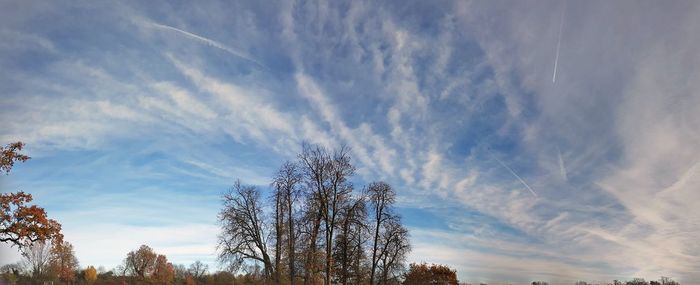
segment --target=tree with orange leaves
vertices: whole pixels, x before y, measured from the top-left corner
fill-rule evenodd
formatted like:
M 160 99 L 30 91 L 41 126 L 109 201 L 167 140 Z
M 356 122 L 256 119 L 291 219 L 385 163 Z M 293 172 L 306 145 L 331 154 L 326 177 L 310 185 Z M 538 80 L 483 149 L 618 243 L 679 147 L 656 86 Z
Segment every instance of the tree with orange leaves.
M 97 277 L 97 271 L 94 266 L 88 266 L 84 271 L 84 277 L 85 281 L 89 284 L 92 284 L 96 281 Z
M 152 278 L 155 283 L 160 284 L 171 284 L 174 279 L 175 273 L 174 267 L 167 259 L 165 255 L 158 255 L 156 259 L 155 268 Z
M 0 194 L 0 242 L 8 242 L 19 247 L 20 249 L 38 241 L 52 240 L 57 244 L 61 244 L 63 236 L 60 232 L 61 226 L 57 221 L 48 218 L 44 209 L 35 205 L 25 205 L 33 200 L 32 196 L 23 192 L 16 193 L 4 193 Z M 23 162 L 31 158 L 30 157 L 20 153 L 24 145 L 21 141 L 4 146 L 0 146 L 0 171 L 8 175 L 16 161 Z
M 74 253 L 73 246 L 69 242 L 65 241 L 63 243 L 54 245 L 51 251 L 52 255 L 50 265 L 52 270 L 63 283 L 73 283 L 76 279 L 75 271 L 78 269 L 78 261 Z
M 405 275 L 404 285 L 419 285 L 426 284 L 449 285 L 458 285 L 459 283 L 457 278 L 456 271 L 451 269 L 446 265 L 419 263 L 421 264 L 411 263 L 408 271 Z

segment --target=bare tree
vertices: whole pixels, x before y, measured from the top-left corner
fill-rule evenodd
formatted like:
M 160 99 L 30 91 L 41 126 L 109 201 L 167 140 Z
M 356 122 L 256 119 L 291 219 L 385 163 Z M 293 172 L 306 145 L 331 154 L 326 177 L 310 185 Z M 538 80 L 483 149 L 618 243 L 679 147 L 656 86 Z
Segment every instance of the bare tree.
M 263 214 L 259 190 L 255 187 L 242 185 L 240 181 L 237 181 L 229 192 L 224 195 L 223 200 L 224 208 L 219 214 L 219 218 L 222 228 L 218 243 L 219 255 L 219 259 L 224 263 L 228 264 L 232 271 L 238 270 L 245 260 L 251 260 L 262 263 L 264 267 L 264 274 L 267 278 L 274 275 L 274 269 L 268 252 L 267 235 Z
M 325 258 L 325 284 L 330 284 L 332 273 L 332 251 L 333 241 L 339 209 L 342 208 L 353 188 L 352 183 L 349 182 L 349 178 L 354 174 L 355 169 L 351 162 L 349 154 L 350 149 L 344 146 L 335 151 L 331 154 L 324 148 L 320 146 L 311 146 L 304 143 L 300 159 L 308 186 L 311 191 L 310 195 L 310 199 L 317 199 L 318 213 L 324 226 Z M 318 236 L 318 229 L 314 228 L 313 237 Z M 315 243 L 311 250 L 315 253 Z
M 379 241 L 379 263 L 380 271 L 382 274 L 381 284 L 388 284 L 390 277 L 395 279 L 395 273 L 401 270 L 406 257 L 411 249 L 409 242 L 409 237 L 408 230 L 402 225 L 399 216 L 391 216 L 382 226 L 381 235 Z
M 206 275 L 209 268 L 208 265 L 205 264 L 200 261 L 196 261 L 190 265 L 187 271 L 188 274 L 192 276 L 195 280 L 200 280 Z M 177 269 L 176 267 L 176 273 L 178 270 Z
M 275 176 L 272 184 L 275 190 L 276 208 L 278 214 L 276 216 L 277 248 L 277 252 L 281 251 L 281 242 L 282 232 L 286 232 L 287 240 L 288 268 L 290 284 L 294 285 L 296 273 L 295 263 L 296 257 L 296 238 L 297 234 L 295 231 L 295 206 L 300 194 L 300 184 L 302 179 L 298 165 L 288 161 L 283 164 Z M 286 210 L 286 228 L 282 229 L 284 221 L 282 221 L 283 217 L 279 214 L 280 210 Z M 279 263 L 279 256 L 276 252 L 276 263 Z M 275 265 L 279 268 L 279 264 Z
M 391 207 L 395 201 L 395 194 L 391 186 L 384 182 L 372 182 L 366 189 L 374 215 L 372 251 L 370 275 L 370 285 L 375 285 L 375 276 L 377 267 L 381 258 L 380 244 L 381 230 L 384 224 L 393 217 L 390 212 Z
M 29 246 L 22 248 L 21 252 L 23 259 L 25 270 L 35 279 L 41 279 L 47 277 L 52 256 L 52 248 L 51 243 L 40 241 L 39 242 L 35 242 Z
M 334 152 L 329 167 L 330 173 L 329 186 L 323 194 L 326 206 L 324 210 L 324 219 L 326 239 L 326 267 L 325 284 L 331 284 L 332 268 L 333 263 L 332 258 L 332 249 L 334 237 L 334 231 L 338 225 L 337 225 L 339 213 L 344 208 L 353 189 L 353 185 L 349 182 L 349 178 L 354 174 L 355 168 L 351 163 L 349 153 L 349 148 L 343 146 Z
M 326 151 L 322 148 L 318 146 L 312 146 L 306 143 L 302 145 L 302 153 L 299 154 L 299 159 L 302 171 L 304 181 L 306 185 L 307 198 L 304 217 L 307 225 L 310 225 L 307 230 L 307 236 L 308 244 L 306 248 L 304 280 L 304 285 L 310 284 L 317 267 L 317 257 L 316 259 L 318 237 L 325 207 L 325 202 L 323 198 L 326 186 L 326 182 L 329 175 L 327 166 L 330 160 Z
M 342 284 L 361 284 L 361 273 L 360 265 L 364 256 L 364 249 L 363 244 L 365 243 L 367 228 L 366 224 L 367 214 L 365 196 L 360 196 L 351 203 L 346 205 L 342 210 L 340 217 L 340 222 L 339 233 L 336 237 L 336 241 L 334 253 L 334 260 L 336 263 L 337 270 L 336 274 L 338 282 Z

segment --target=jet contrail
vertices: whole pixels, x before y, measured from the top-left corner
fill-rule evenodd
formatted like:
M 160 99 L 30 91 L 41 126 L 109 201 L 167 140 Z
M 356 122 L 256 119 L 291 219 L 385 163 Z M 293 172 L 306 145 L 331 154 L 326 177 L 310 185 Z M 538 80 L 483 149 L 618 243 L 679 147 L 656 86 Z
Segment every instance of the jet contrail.
M 537 197 L 537 195 L 533 189 L 517 174 L 509 167 L 494 155 L 491 151 L 487 149 L 494 159 L 505 168 L 521 182 L 533 195 L 535 197 Z
M 557 47 L 554 65 L 553 78 L 553 83 L 555 83 L 559 56 L 560 52 L 561 41 L 563 28 L 565 11 L 566 11 L 566 1 L 564 1 L 564 5 L 562 11 L 560 21 L 560 26 L 559 30 Z
M 265 68 L 265 66 L 253 58 L 244 53 L 231 48 L 221 43 L 214 40 L 197 35 L 174 27 L 153 22 L 145 22 L 149 25 L 158 28 L 177 32 L 182 34 L 186 36 L 200 41 L 206 44 L 211 46 L 225 51 L 237 57 L 245 59 L 254 63 L 261 67 Z
M 558 156 L 559 168 L 561 177 L 566 181 L 568 180 L 567 170 L 566 169 L 564 163 L 559 147 L 557 147 Z

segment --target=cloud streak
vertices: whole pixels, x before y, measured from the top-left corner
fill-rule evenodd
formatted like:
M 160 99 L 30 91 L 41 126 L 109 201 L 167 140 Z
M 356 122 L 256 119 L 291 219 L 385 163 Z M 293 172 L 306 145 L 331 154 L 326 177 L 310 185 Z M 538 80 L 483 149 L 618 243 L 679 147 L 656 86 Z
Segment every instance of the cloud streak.
M 268 68 L 257 60 L 251 56 L 241 51 L 234 49 L 215 40 L 195 34 L 190 32 L 167 25 L 157 23 L 148 21 L 143 21 L 146 26 L 168 31 L 172 31 L 180 34 L 192 39 L 194 39 L 207 45 L 224 51 L 230 54 L 235 56 L 249 61 L 253 63 L 262 68 Z

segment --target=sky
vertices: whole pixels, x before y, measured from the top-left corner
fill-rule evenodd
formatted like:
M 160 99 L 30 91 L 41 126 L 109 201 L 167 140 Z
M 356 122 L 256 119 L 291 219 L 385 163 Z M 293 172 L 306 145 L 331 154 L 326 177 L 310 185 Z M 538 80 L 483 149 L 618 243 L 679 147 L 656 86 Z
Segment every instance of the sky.
M 31 158 L 0 178 L 2 192 L 22 190 L 33 194 L 36 203 L 62 224 L 66 240 L 73 243 L 81 266 L 94 265 L 109 269 L 119 264 L 128 252 L 146 243 L 175 263 L 207 262 L 216 268 L 215 250 L 221 194 L 237 180 L 267 188 L 274 170 L 286 160 L 294 159 L 304 141 L 330 147 L 347 144 L 357 167 L 356 186 L 381 179 L 393 185 L 398 195 L 397 209 L 409 229 L 413 248 L 408 260 L 449 264 L 463 281 L 502 284 L 543 280 L 570 285 L 574 280 L 601 281 L 669 276 L 685 284 L 700 278 L 700 35 L 700 2 L 694 1 L 301 1 L 240 1 L 51 1 L 0 1 L 0 143 L 23 141 Z M 16 249 L 2 246 L 0 263 L 17 261 Z

